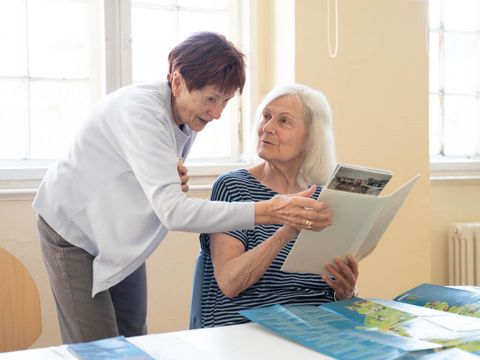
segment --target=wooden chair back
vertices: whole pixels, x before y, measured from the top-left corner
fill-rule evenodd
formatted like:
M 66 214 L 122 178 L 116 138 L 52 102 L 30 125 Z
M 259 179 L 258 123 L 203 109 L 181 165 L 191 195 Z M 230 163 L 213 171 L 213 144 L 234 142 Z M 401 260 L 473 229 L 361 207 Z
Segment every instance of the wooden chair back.
M 42 329 L 40 299 L 38 290 L 30 274 L 23 264 L 14 256 L 6 250 L 0 247 L 0 352 L 19 350 L 28 348 L 37 340 L 41 333 Z

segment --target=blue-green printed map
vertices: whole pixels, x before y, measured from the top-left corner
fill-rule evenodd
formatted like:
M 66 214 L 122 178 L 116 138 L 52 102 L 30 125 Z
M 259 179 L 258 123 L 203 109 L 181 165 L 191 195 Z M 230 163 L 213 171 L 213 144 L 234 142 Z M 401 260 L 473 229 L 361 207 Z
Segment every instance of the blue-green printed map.
M 480 292 L 460 290 L 433 285 L 423 284 L 396 297 L 395 301 L 357 298 L 317 306 L 293 305 L 286 306 L 276 305 L 270 307 L 241 311 L 243 316 L 285 337 L 321 353 L 340 360 L 373 359 L 480 359 L 480 327 L 480 322 L 477 304 L 480 300 Z

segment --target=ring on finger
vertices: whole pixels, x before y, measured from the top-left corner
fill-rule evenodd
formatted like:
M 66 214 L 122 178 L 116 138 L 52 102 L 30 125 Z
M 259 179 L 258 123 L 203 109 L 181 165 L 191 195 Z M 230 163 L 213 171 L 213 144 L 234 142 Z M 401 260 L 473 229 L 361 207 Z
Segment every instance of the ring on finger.
M 307 229 L 311 229 L 312 227 L 312 221 L 307 219 L 306 218 L 305 223 Z

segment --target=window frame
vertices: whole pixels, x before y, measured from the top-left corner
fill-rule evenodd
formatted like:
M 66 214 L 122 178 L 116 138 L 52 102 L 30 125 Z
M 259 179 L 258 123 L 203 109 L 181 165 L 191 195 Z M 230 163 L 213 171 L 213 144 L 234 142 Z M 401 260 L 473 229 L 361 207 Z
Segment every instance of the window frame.
M 105 64 L 104 82 L 105 94 L 121 87 L 132 83 L 132 62 L 131 11 L 131 0 L 103 0 L 103 10 L 98 15 L 104 18 L 104 25 L 105 53 L 104 58 L 99 57 Z M 237 147 L 239 156 L 231 159 L 220 159 L 212 161 L 201 161 L 187 162 L 190 178 L 190 189 L 194 192 L 203 192 L 211 188 L 211 185 L 217 176 L 229 171 L 250 165 L 241 158 L 242 149 L 245 149 L 247 135 L 250 131 L 252 94 L 247 80 L 241 99 L 237 97 L 235 104 L 239 113 L 237 127 L 239 134 L 233 145 Z M 49 166 L 53 164 L 56 160 L 0 160 L 0 198 L 16 195 L 29 196 L 35 193 Z M 230 0 L 234 6 L 234 10 L 238 15 L 239 22 L 234 24 L 237 28 L 238 38 L 231 38 L 247 55 L 247 63 L 249 50 L 244 48 L 244 44 L 252 43 L 246 24 L 250 10 L 250 1 Z M 85 0 L 91 3 L 99 0 Z
M 442 184 L 453 183 L 475 183 L 480 182 L 480 155 L 472 156 L 454 156 L 448 155 L 434 154 L 429 156 L 430 180 L 434 183 Z M 442 67 L 444 63 L 443 57 L 445 56 L 444 41 L 440 40 L 439 45 L 439 62 L 440 66 L 439 71 L 439 89 L 431 89 L 429 84 L 429 96 L 432 95 L 440 96 L 441 98 L 450 95 L 445 93 L 442 82 L 444 75 Z M 442 15 L 440 13 L 440 20 L 439 27 L 430 27 L 429 17 L 427 20 L 428 39 L 432 33 L 437 33 L 440 39 L 446 35 L 444 34 L 459 32 L 455 30 L 449 30 L 444 28 Z M 480 108 L 480 89 L 477 89 L 475 96 L 477 104 L 477 108 Z M 480 23 L 477 23 L 477 29 L 474 33 L 480 38 Z M 477 127 L 480 128 L 480 118 L 477 118 Z M 444 146 L 443 141 L 440 142 L 440 149 Z M 480 51 L 476 56 L 480 61 Z M 443 114 L 443 108 L 441 108 L 439 113 Z M 477 10 L 480 14 L 480 6 Z M 476 21 L 480 21 L 479 16 Z M 443 3 L 443 0 L 437 0 L 439 1 Z M 477 142 L 477 148 L 480 146 Z M 480 5 L 480 1 L 476 0 Z M 476 152 L 480 152 L 479 148 Z M 480 72 L 480 65 L 478 69 Z

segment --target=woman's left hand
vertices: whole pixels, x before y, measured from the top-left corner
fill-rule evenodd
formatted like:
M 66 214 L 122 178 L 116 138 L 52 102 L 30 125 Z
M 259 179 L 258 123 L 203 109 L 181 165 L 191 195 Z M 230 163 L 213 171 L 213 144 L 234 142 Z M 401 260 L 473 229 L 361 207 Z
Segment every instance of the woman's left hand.
M 349 299 L 356 295 L 355 293 L 356 289 L 356 283 L 359 275 L 358 268 L 358 261 L 351 255 L 347 255 L 344 260 L 337 257 L 334 258 L 334 263 L 330 263 L 324 266 L 326 269 L 334 279 L 325 275 L 322 276 L 328 285 L 333 288 L 337 300 Z
M 179 160 L 178 164 L 177 165 L 177 171 L 181 182 L 181 186 L 182 192 L 188 192 L 189 188 L 188 184 L 189 178 L 188 174 L 187 176 L 188 170 L 188 168 L 184 166 L 183 161 L 184 160 Z

